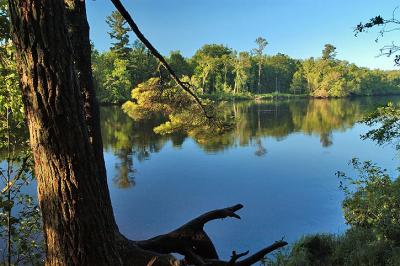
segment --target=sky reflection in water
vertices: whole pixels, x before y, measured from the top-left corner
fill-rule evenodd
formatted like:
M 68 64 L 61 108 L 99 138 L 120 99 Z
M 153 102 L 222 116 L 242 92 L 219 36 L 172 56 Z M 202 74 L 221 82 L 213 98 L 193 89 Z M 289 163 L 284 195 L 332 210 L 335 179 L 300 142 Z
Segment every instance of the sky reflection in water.
M 203 212 L 240 203 L 246 207 L 239 212 L 243 220 L 230 219 L 212 222 L 206 226 L 206 230 L 214 241 L 219 252 L 224 257 L 229 257 L 232 250 L 243 251 L 254 251 L 283 237 L 291 242 L 304 234 L 319 232 L 341 233 L 345 228 L 340 204 L 344 194 L 338 189 L 339 182 L 334 173 L 339 170 L 354 173 L 347 163 L 353 157 L 373 161 L 393 172 L 398 164 L 392 146 L 380 147 L 369 141 L 362 141 L 359 136 L 369 128 L 356 122 L 376 106 L 385 104 L 389 99 L 396 102 L 400 98 L 366 98 L 323 100 L 297 100 L 266 103 L 254 103 L 244 102 L 226 105 L 226 112 L 240 119 L 235 128 L 230 134 L 200 142 L 180 134 L 161 136 L 153 133 L 152 128 L 161 123 L 160 119 L 135 123 L 117 107 L 102 107 L 101 111 L 104 148 L 110 190 L 116 218 L 122 232 L 131 239 L 143 239 L 172 230 Z

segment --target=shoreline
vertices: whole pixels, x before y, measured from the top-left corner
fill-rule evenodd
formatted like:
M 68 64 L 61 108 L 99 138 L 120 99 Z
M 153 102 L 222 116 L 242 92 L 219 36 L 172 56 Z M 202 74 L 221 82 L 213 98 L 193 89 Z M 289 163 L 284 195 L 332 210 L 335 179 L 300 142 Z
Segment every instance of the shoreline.
M 351 99 L 369 97 L 379 97 L 400 96 L 400 94 L 389 94 L 367 95 L 351 95 L 340 97 L 316 97 L 305 94 L 297 94 L 277 93 L 279 94 L 273 93 L 268 93 L 266 94 L 207 94 L 199 95 L 200 98 L 204 100 L 210 100 L 218 102 L 227 101 L 227 102 L 242 101 L 253 101 L 276 100 L 301 99 L 319 99 L 323 100 L 342 99 Z M 127 101 L 132 100 L 127 98 L 127 100 L 116 103 L 102 102 L 98 102 L 99 106 L 121 106 Z

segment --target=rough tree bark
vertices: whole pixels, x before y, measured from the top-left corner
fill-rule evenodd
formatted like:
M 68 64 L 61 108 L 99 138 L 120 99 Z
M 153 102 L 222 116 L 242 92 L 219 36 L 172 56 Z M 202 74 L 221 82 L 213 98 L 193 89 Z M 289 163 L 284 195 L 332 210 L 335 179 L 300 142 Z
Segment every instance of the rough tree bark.
M 96 158 L 93 146 L 89 140 L 89 132 L 83 109 L 83 102 L 74 62 L 74 51 L 67 33 L 64 1 L 35 1 L 27 0 L 13 1 L 9 1 L 11 19 L 13 27 L 13 39 L 17 49 L 19 70 L 21 75 L 22 93 L 30 136 L 30 141 L 35 163 L 35 171 L 38 181 L 38 198 L 43 215 L 44 233 L 46 241 L 46 265 L 66 265 L 121 264 L 117 246 L 116 226 L 107 189 L 104 185 L 101 168 L 103 163 Z
M 43 218 L 44 235 L 46 243 L 46 265 L 182 265 L 188 263 L 198 265 L 250 265 L 261 259 L 267 253 L 287 244 L 281 240 L 242 261 L 237 260 L 248 253 L 238 254 L 234 253 L 230 261 L 221 261 L 210 239 L 203 229 L 204 224 L 213 219 L 232 217 L 240 218 L 235 212 L 240 209 L 241 205 L 210 212 L 199 217 L 170 233 L 143 241 L 130 241 L 120 234 L 115 221 L 108 189 L 103 155 L 99 121 L 99 114 L 94 92 L 91 69 L 88 29 L 84 1 L 78 0 L 8 0 L 12 25 L 13 37 L 17 52 L 17 61 L 21 79 L 21 87 L 30 137 L 30 143 L 34 157 L 38 188 L 38 198 Z M 167 254 L 175 252 L 185 255 L 185 261 L 179 261 Z

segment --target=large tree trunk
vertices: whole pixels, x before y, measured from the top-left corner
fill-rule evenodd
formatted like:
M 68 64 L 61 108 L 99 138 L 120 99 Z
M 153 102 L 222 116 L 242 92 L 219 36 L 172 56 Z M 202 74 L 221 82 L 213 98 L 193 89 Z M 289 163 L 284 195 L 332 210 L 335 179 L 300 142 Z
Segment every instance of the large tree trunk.
M 91 48 L 89 36 L 89 26 L 87 21 L 85 1 L 79 0 L 64 0 L 66 8 L 66 18 L 68 23 L 67 27 L 73 50 L 73 57 L 75 69 L 84 106 L 83 107 L 85 121 L 88 129 L 89 141 L 92 146 L 97 165 L 97 168 L 99 172 L 97 177 L 100 183 L 101 194 L 105 197 L 104 203 L 108 204 L 107 209 L 112 210 L 111 202 L 109 198 L 107 179 L 103 153 L 103 147 L 100 123 L 100 115 L 99 106 L 96 98 L 92 72 L 91 55 Z M 113 225 L 115 229 L 118 229 L 113 218 Z
M 92 73 L 91 62 L 91 49 L 89 37 L 89 26 L 87 21 L 85 1 L 79 0 L 64 0 L 66 8 L 67 27 L 73 50 L 73 54 L 76 72 L 84 104 L 84 112 L 86 123 L 88 127 L 89 137 L 92 144 L 95 155 L 100 165 L 99 165 L 102 177 L 106 177 L 103 156 L 103 148 L 100 125 L 99 112 L 99 108 L 97 100 L 95 96 L 95 92 Z
M 265 254 L 287 244 L 281 240 L 243 260 L 237 260 L 248 253 L 239 254 L 233 253 L 231 261 L 221 261 L 210 239 L 203 229 L 204 224 L 215 219 L 230 217 L 240 218 L 235 212 L 243 205 L 213 211 L 198 217 L 185 225 L 170 233 L 143 241 L 130 241 L 120 234 L 114 218 L 107 183 L 99 122 L 99 112 L 94 93 L 90 57 L 89 30 L 87 22 L 84 2 L 80 0 L 9 0 L 13 37 L 17 52 L 17 61 L 21 79 L 21 86 L 27 121 L 30 134 L 30 141 L 35 163 L 35 173 L 37 177 L 39 204 L 42 210 L 44 233 L 46 244 L 46 265 L 180 265 L 184 264 L 167 254 L 172 253 L 184 254 L 187 262 L 198 265 L 235 265 L 248 266 L 261 259 Z M 125 12 L 119 1 L 113 0 L 120 11 Z M 127 20 L 132 25 L 133 19 Z
M 95 130 L 99 130 L 96 125 L 87 127 L 87 120 L 83 109 L 82 92 L 85 94 L 90 83 L 83 78 L 77 79 L 74 63 L 74 50 L 67 33 L 64 1 L 9 0 L 13 31 L 13 37 L 17 50 L 18 65 L 21 77 L 23 98 L 33 154 L 38 185 L 38 197 L 43 216 L 44 233 L 46 242 L 46 265 L 117 265 L 122 264 L 117 248 L 118 232 L 114 218 L 106 182 L 102 155 L 95 151 L 92 144 L 101 143 Z M 77 69 L 87 67 L 77 61 Z M 79 83 L 88 85 L 81 91 Z

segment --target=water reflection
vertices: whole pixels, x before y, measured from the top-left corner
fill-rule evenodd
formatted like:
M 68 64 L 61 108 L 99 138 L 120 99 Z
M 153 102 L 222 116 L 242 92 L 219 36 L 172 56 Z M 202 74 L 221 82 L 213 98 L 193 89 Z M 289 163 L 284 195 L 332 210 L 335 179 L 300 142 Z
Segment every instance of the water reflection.
M 254 154 L 259 157 L 264 157 L 267 152 L 266 148 L 264 147 L 261 139 L 258 139 L 256 142 L 256 150 Z
M 101 126 L 104 149 L 107 152 L 113 153 L 117 158 L 114 166 L 116 175 L 113 178 L 113 184 L 120 188 L 128 188 L 135 185 L 135 179 L 134 175 L 136 171 L 134 167 L 133 157 L 140 162 L 148 159 L 151 153 L 159 152 L 164 144 L 168 141 L 170 137 L 157 135 L 153 131 L 154 126 L 160 123 L 160 119 L 154 119 L 143 122 L 135 122 L 122 112 L 121 108 L 114 106 L 101 108 Z
M 119 151 L 117 151 L 116 155 L 118 159 L 118 160 L 115 165 L 115 171 L 116 175 L 113 178 L 113 183 L 119 188 L 124 189 L 129 188 L 135 185 L 135 181 L 134 174 L 136 171 L 133 166 L 133 160 L 131 151 L 126 149 L 122 149 Z
M 263 139 L 269 137 L 281 141 L 291 134 L 300 133 L 306 135 L 318 135 L 322 147 L 330 147 L 334 142 L 331 134 L 336 131 L 343 131 L 350 128 L 366 114 L 378 106 L 386 104 L 388 100 L 399 101 L 398 97 L 392 99 L 385 97 L 374 98 L 364 97 L 365 98 L 328 100 L 316 99 L 307 99 L 273 102 L 242 102 L 225 105 L 224 111 L 226 116 L 234 116 L 237 122 L 233 130 L 223 135 L 209 134 L 205 139 L 198 135 L 194 140 L 201 149 L 207 153 L 218 153 L 234 147 L 244 147 L 249 146 L 254 147 L 254 155 L 258 157 L 267 156 L 268 147 L 264 146 Z M 179 132 L 169 135 L 157 135 L 152 129 L 165 121 L 159 116 L 145 121 L 136 122 L 123 113 L 119 107 L 101 107 L 101 124 L 105 151 L 114 154 L 117 158 L 114 166 L 116 175 L 112 178 L 114 185 L 120 188 L 128 188 L 135 185 L 135 175 L 134 160 L 141 162 L 149 159 L 152 153 L 157 153 L 170 141 L 175 148 L 180 148 L 188 136 Z

